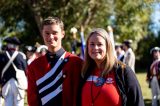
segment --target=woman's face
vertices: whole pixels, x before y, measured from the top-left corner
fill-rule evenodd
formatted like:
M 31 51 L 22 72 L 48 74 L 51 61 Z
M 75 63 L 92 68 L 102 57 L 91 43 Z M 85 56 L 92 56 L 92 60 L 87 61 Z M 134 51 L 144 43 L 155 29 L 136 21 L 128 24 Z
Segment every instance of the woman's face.
M 96 33 L 95 33 L 89 38 L 88 45 L 88 53 L 89 55 L 98 65 L 102 63 L 105 58 L 106 54 L 106 42 L 104 38 L 100 35 Z

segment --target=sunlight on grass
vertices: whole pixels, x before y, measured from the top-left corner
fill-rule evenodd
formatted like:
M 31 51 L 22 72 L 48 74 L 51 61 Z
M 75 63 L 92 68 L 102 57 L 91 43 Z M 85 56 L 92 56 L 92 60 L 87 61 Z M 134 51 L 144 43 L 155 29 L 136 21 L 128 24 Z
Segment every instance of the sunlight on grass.
M 148 88 L 148 84 L 145 79 L 146 79 L 146 73 L 139 73 L 137 74 L 136 75 L 138 80 L 140 84 L 143 96 L 145 103 L 146 106 L 151 106 L 151 90 L 152 89 Z
M 144 99 L 151 99 L 151 90 L 152 89 L 148 88 L 148 84 L 145 79 L 146 79 L 146 73 L 139 73 L 135 75 L 137 76 L 137 77 L 141 87 L 142 91 L 142 92 Z
M 27 99 L 27 93 L 26 91 L 25 101 L 25 105 L 23 106 L 28 106 Z

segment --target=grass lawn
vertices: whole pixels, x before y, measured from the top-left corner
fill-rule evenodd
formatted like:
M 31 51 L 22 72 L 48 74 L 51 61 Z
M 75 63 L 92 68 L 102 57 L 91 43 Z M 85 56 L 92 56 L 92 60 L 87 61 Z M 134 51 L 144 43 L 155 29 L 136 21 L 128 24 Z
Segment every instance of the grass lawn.
M 140 84 L 142 91 L 143 97 L 145 102 L 145 106 L 151 106 L 151 89 L 148 88 L 148 85 L 146 81 L 145 82 L 146 77 L 146 73 L 137 73 L 136 75 Z M 27 104 L 27 99 L 25 99 L 25 106 L 29 106 Z M 35 100 L 35 102 L 36 102 L 36 101 Z
M 146 77 L 146 73 L 137 73 L 136 75 L 140 84 L 143 96 L 145 102 L 145 106 L 151 106 L 151 90 L 152 89 L 148 88 L 148 83 L 145 81 Z

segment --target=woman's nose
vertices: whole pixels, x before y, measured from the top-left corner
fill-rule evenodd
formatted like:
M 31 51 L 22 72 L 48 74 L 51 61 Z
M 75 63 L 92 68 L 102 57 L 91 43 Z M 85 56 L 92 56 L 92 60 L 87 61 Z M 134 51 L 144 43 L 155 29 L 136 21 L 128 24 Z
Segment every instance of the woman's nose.
M 96 45 L 95 44 L 94 49 L 98 49 L 98 46 Z

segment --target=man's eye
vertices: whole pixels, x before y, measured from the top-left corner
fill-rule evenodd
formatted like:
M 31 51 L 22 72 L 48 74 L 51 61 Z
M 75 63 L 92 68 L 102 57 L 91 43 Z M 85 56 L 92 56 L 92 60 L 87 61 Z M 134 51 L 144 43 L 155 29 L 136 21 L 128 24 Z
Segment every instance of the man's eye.
M 56 31 L 53 31 L 52 34 L 55 35 L 59 32 Z
M 46 35 L 49 35 L 51 33 L 46 32 Z

